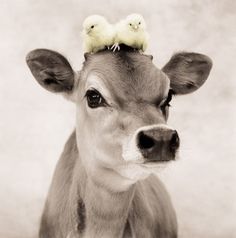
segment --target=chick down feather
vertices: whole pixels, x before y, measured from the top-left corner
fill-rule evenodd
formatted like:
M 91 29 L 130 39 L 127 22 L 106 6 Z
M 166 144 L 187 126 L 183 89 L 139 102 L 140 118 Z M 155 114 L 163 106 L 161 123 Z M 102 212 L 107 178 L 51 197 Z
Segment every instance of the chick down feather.
M 144 19 L 142 15 L 138 14 L 132 14 L 130 15 L 129 15 L 124 19 L 117 23 L 115 27 L 116 31 L 115 43 L 114 44 L 112 48 L 115 50 L 117 49 L 115 48 L 119 48 L 119 44 L 124 44 L 136 49 L 140 50 L 144 52 L 146 50 L 148 43 L 149 36 L 147 32 L 146 31 L 146 24 Z
M 100 50 L 102 50 L 114 44 L 115 34 L 115 30 L 114 26 L 109 23 L 106 19 L 105 17 L 98 15 L 91 15 L 84 20 L 83 25 L 82 38 L 83 36 L 83 47 L 85 52 L 88 53 L 95 53 Z

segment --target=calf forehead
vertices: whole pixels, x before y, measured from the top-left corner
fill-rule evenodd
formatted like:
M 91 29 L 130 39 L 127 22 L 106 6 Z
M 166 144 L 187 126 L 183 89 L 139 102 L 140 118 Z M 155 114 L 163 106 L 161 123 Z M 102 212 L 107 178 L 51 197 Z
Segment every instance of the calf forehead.
M 84 69 L 87 73 L 86 75 L 93 73 L 97 75 L 102 82 L 108 89 L 113 96 L 120 102 L 130 101 L 143 102 L 151 102 L 155 103 L 163 99 L 167 95 L 169 88 L 169 80 L 167 76 L 153 64 L 151 58 L 145 55 L 143 55 L 137 52 L 124 52 L 124 51 L 113 53 L 108 51 L 104 51 L 97 54 L 92 55 L 87 60 L 84 65 Z

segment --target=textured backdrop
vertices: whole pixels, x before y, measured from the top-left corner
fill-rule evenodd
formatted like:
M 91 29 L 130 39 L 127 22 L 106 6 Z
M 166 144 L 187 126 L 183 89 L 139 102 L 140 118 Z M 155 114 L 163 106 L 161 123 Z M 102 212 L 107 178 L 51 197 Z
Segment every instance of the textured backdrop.
M 148 53 L 153 54 L 155 63 L 160 67 L 164 65 L 174 52 L 182 50 L 199 52 L 210 56 L 214 63 L 209 79 L 200 90 L 190 95 L 175 98 L 172 103 L 169 123 L 179 131 L 181 138 L 181 159 L 171 165 L 160 174 L 170 193 L 177 211 L 180 238 L 236 238 L 236 136 L 235 119 L 236 85 L 235 81 L 236 23 L 236 1 L 232 0 L 217 1 L 209 0 L 192 1 L 188 0 L 141 0 L 133 1 L 121 0 L 117 1 L 105 0 L 100 1 L 90 0 L 83 1 L 75 0 L 19 0 L 12 1 L 0 0 L 0 9 L 0 135 L 0 238 L 25 238 L 36 237 L 40 215 L 55 165 L 67 138 L 74 127 L 75 115 L 74 105 L 59 96 L 48 93 L 35 82 L 25 63 L 25 56 L 30 50 L 43 47 L 59 51 L 67 56 L 75 69 L 80 69 L 83 61 L 80 32 L 83 19 L 87 16 L 95 13 L 105 15 L 112 23 L 134 12 L 141 13 L 145 17 L 151 37 Z

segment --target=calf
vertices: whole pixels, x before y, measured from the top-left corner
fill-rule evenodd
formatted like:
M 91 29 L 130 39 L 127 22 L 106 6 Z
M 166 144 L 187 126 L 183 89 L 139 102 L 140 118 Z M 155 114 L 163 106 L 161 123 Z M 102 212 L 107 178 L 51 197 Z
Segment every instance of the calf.
M 76 128 L 67 142 L 56 168 L 41 220 L 40 238 L 63 238 L 67 237 L 108 238 L 132 237 L 139 238 L 166 238 L 177 237 L 177 224 L 175 212 L 172 206 L 169 196 L 160 180 L 152 174 L 153 169 L 169 161 L 175 160 L 179 145 L 178 133 L 166 124 L 169 108 L 169 103 L 173 94 L 186 94 L 196 90 L 206 81 L 212 65 L 211 61 L 206 55 L 182 52 L 174 55 L 161 71 L 152 62 L 152 57 L 140 53 L 124 47 L 118 52 L 102 51 L 95 54 L 86 54 L 82 70 L 78 72 L 74 71 L 65 57 L 56 52 L 44 49 L 36 49 L 29 53 L 26 59 L 32 73 L 41 86 L 52 92 L 61 93 L 76 104 Z

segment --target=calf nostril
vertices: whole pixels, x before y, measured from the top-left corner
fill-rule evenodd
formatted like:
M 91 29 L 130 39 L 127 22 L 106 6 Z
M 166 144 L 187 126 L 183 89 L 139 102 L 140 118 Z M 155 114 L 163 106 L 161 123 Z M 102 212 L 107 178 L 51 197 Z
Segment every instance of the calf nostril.
M 155 144 L 154 139 L 153 139 L 150 137 L 144 134 L 144 132 L 139 132 L 138 137 L 138 147 L 141 149 L 148 149 L 152 148 Z
M 170 143 L 170 148 L 174 150 L 178 149 L 180 142 L 179 137 L 177 131 L 174 131 L 171 138 Z

